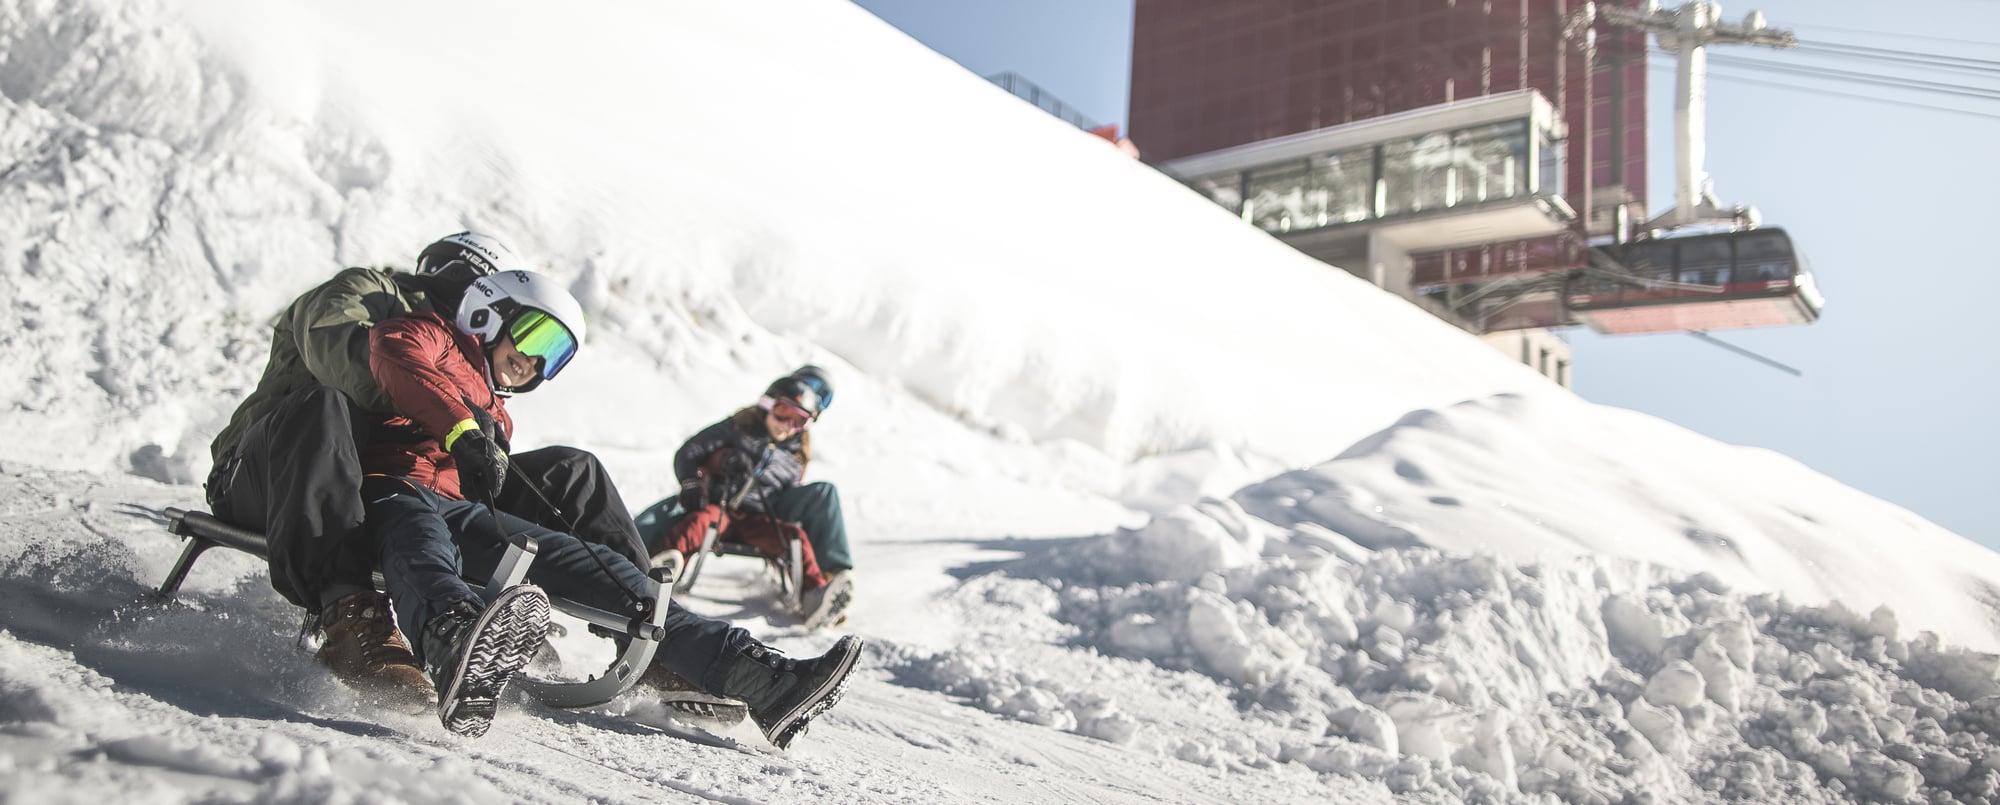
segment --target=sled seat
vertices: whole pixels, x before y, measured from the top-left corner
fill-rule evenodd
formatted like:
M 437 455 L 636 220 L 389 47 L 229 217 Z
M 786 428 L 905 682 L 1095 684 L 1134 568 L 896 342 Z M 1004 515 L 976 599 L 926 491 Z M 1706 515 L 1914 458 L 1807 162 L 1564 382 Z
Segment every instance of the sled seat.
M 705 533 L 702 547 L 691 556 L 681 577 L 672 589 L 677 593 L 685 593 L 691 590 L 709 555 L 749 557 L 764 560 L 776 574 L 781 601 L 795 612 L 801 610 L 803 574 L 803 549 L 800 540 L 787 540 L 783 552 L 767 551 L 746 543 L 719 539 L 718 529 L 712 526 Z
M 558 610 L 626 641 L 626 646 L 602 674 L 582 682 L 542 681 L 523 674 L 519 681 L 523 688 L 542 702 L 561 708 L 588 707 L 607 702 L 628 690 L 650 664 L 665 634 L 664 623 L 673 590 L 648 578 L 645 605 L 637 616 L 611 612 L 552 595 L 549 602 Z M 268 559 L 268 542 L 264 535 L 223 522 L 207 512 L 169 508 L 164 511 L 169 532 L 187 539 L 183 550 L 157 592 L 163 597 L 174 596 L 201 555 L 211 548 L 224 547 Z M 508 588 L 522 583 L 539 549 L 533 538 L 522 535 L 513 537 L 491 580 L 468 579 L 486 600 L 491 601 Z M 384 586 L 379 572 L 374 575 L 378 590 Z
M 721 540 L 716 527 L 710 527 L 705 533 L 702 547 L 690 555 L 680 577 L 673 585 L 673 593 L 684 594 L 691 591 L 702 571 L 709 556 L 740 556 L 763 560 L 775 575 L 782 605 L 796 613 L 801 610 L 803 574 L 803 547 L 799 540 L 789 540 L 781 552 L 766 551 L 749 544 L 735 541 Z M 671 525 L 685 514 L 676 497 L 667 497 L 653 504 L 635 516 L 635 524 L 648 550 L 657 552 L 665 548 Z

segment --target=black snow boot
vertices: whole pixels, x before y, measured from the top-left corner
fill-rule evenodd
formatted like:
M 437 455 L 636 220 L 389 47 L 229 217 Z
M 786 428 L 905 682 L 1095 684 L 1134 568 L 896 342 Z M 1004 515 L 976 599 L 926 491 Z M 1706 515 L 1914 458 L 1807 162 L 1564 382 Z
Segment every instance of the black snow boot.
M 722 694 L 748 703 L 751 716 L 771 743 L 781 749 L 806 730 L 808 723 L 837 702 L 861 653 L 862 640 L 852 634 L 841 638 L 827 653 L 815 659 L 797 660 L 785 657 L 776 650 L 751 639 L 730 649 L 724 660 L 729 662 Z
M 482 611 L 469 602 L 461 602 L 431 617 L 422 633 L 423 663 L 438 693 L 438 713 L 441 721 L 448 731 L 473 738 L 484 734 L 496 713 L 498 699 L 513 676 L 532 659 L 543 644 L 549 625 L 550 603 L 540 587 L 524 584 L 509 588 Z

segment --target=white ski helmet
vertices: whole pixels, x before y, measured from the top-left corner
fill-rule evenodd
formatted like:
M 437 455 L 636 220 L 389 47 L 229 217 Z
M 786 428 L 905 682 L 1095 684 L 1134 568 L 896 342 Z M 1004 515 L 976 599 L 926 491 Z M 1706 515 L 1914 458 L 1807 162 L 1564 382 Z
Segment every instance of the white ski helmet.
M 436 275 L 447 272 L 464 281 L 512 269 L 513 252 L 495 237 L 469 231 L 446 236 L 431 244 L 421 251 L 417 259 L 416 273 L 424 275 Z
M 467 289 L 457 312 L 456 325 L 464 332 L 477 338 L 487 350 L 498 344 L 503 336 L 512 336 L 516 349 L 541 362 L 541 370 L 531 382 L 519 387 L 503 387 L 493 378 L 488 361 L 489 381 L 497 392 L 510 393 L 528 392 L 560 372 L 585 342 L 586 326 L 583 311 L 577 300 L 552 277 L 521 270 L 509 270 L 476 279 Z

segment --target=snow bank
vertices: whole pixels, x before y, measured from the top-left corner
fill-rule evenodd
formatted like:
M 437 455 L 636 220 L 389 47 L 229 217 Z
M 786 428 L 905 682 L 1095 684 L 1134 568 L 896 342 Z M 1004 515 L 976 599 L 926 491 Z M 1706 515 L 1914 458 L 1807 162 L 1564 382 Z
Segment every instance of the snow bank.
M 1989 580 L 2000 577 L 2000 555 L 1888 503 L 1862 495 L 1786 457 L 1761 450 L 1726 445 L 1646 415 L 1555 396 L 1500 395 L 1407 414 L 1398 423 L 1355 444 L 1333 460 L 1245 487 L 1231 498 L 1249 514 L 1279 526 L 1306 531 L 1305 541 L 1348 543 L 1371 549 L 1425 545 L 1452 553 L 1491 552 L 1518 563 L 1573 556 L 1607 556 L 1709 575 L 1748 592 L 1782 592 L 1804 603 L 1842 602 L 1867 610 L 1885 604 L 1956 642 L 1987 649 L 1999 647 Z
M 959 594 L 1010 604 L 1010 628 L 1054 628 L 1072 649 L 1105 655 L 1098 675 L 1123 673 L 1115 694 L 1079 694 L 1072 677 L 1049 674 L 1038 655 L 1009 664 L 973 649 L 908 658 L 905 673 L 991 712 L 1228 768 L 1296 762 L 1332 776 L 1355 774 L 1383 780 L 1399 795 L 1494 800 L 1545 793 L 1570 802 L 1614 802 L 1647 797 L 1803 802 L 1980 800 L 2000 793 L 1995 655 L 1947 647 L 1930 631 L 1906 637 L 1889 609 L 1862 616 L 1838 604 L 1800 607 L 1778 596 L 1738 594 L 1712 576 L 1649 575 L 1643 568 L 1592 559 L 1513 565 L 1488 556 L 1453 557 L 1425 548 L 1385 549 L 1358 563 L 1329 554 L 1305 560 L 1280 555 L 1182 580 L 1135 581 L 1118 534 L 1008 569 L 1023 579 L 982 582 Z M 1159 696 L 1182 697 L 1185 691 L 1138 684 L 1149 665 L 1217 679 L 1252 727 L 1240 740 L 1191 745 Z

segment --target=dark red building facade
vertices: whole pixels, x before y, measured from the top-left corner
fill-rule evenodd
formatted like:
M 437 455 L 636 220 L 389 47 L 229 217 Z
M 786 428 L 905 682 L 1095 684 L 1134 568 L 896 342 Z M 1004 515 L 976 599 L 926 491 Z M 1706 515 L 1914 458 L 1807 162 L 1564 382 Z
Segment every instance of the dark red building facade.
M 1571 208 L 1595 211 L 1589 229 L 1608 231 L 1611 206 L 1645 199 L 1645 34 L 1613 30 L 1578 0 L 1136 0 L 1129 132 L 1155 163 L 1476 97 L 1533 88 L 1553 104 L 1568 130 L 1564 183 Z

